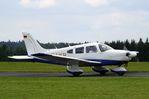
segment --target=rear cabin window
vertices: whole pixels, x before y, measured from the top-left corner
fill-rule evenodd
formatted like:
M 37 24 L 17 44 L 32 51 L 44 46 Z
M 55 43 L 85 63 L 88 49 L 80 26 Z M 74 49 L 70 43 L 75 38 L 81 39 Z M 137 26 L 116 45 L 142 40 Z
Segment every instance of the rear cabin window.
M 76 48 L 75 50 L 76 54 L 79 54 L 84 53 L 84 47 L 79 47 L 81 48 Z
M 68 49 L 67 53 L 72 54 L 73 54 L 73 49 L 69 50 Z
M 95 46 L 87 46 L 86 49 L 86 53 L 96 53 L 97 51 L 97 47 Z

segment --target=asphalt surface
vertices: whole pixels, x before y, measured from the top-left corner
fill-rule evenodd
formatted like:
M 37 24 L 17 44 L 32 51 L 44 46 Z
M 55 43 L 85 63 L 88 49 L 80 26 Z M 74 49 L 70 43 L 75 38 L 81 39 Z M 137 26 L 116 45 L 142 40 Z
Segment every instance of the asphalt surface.
M 66 72 L 58 73 L 60 72 L 55 72 L 41 73 L 35 73 L 31 72 L 33 73 L 29 72 L 0 72 L 0 77 L 72 77 L 72 75 Z M 91 72 L 89 73 L 84 73 L 79 76 L 82 77 L 119 77 L 117 74 L 110 72 L 103 76 L 95 72 Z M 122 77 L 149 77 L 149 72 L 128 72 Z

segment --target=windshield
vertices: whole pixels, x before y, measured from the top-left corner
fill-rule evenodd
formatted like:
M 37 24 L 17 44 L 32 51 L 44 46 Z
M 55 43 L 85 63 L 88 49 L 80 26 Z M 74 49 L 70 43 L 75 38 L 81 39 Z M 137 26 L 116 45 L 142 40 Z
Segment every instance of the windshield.
M 99 48 L 101 52 L 102 52 L 112 49 L 114 49 L 109 46 L 104 44 L 99 44 Z

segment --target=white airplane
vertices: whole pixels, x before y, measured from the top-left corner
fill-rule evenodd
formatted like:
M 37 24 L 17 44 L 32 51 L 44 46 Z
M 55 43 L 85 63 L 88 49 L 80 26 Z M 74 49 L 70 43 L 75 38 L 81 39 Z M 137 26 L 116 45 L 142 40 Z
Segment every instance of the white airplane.
M 66 66 L 66 68 L 67 72 L 72 74 L 74 76 L 78 76 L 83 73 L 83 70 L 80 68 L 78 67 L 87 67 L 87 66 L 91 67 L 93 71 L 97 72 L 103 75 L 107 72 L 110 70 L 105 66 L 113 65 L 116 65 L 117 67 L 113 69 L 111 69 L 111 71 L 121 76 L 125 74 L 127 71 L 124 65 L 126 65 L 132 58 L 137 56 L 138 52 L 137 51 L 119 50 L 114 49 L 111 47 L 105 44 L 101 43 L 90 43 L 79 45 L 71 46 L 63 48 L 55 49 L 46 49 L 42 48 L 38 42 L 32 38 L 32 36 L 28 33 L 23 33 L 24 40 L 26 48 L 28 55 L 24 56 L 9 56 L 9 58 L 16 59 L 26 60 L 30 60 L 36 62 L 40 62 L 45 63 L 62 65 Z

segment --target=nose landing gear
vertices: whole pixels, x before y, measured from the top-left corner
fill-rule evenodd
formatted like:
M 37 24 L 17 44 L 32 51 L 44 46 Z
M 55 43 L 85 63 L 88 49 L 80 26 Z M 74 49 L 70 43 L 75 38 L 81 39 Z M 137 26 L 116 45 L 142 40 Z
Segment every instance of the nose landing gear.
M 127 72 L 126 68 L 122 67 L 118 67 L 110 70 L 120 76 L 122 76 Z

